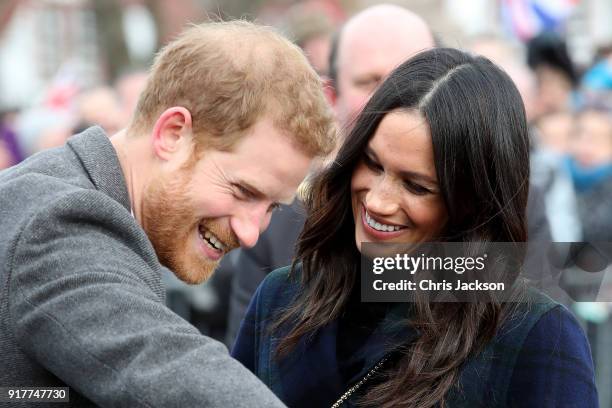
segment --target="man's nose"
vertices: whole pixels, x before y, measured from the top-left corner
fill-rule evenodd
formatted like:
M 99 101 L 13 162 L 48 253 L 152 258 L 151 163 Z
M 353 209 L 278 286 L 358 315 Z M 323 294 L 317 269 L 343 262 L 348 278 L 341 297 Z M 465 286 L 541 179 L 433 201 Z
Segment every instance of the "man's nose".
M 248 248 L 255 246 L 259 236 L 267 227 L 270 221 L 270 213 L 266 211 L 268 207 L 262 208 L 259 206 L 245 211 L 242 215 L 233 217 L 231 221 L 231 226 L 234 233 L 238 239 L 240 246 Z

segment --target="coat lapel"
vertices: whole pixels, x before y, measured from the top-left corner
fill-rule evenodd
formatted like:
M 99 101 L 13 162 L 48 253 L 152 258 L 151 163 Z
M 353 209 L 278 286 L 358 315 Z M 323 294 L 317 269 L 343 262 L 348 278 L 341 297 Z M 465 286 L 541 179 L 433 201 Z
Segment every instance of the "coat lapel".
M 123 172 L 116 152 L 108 137 L 100 127 L 95 126 L 87 129 L 87 130 L 70 138 L 67 143 L 79 159 L 96 189 L 104 193 L 121 204 L 129 211 L 131 210 L 130 200 Z

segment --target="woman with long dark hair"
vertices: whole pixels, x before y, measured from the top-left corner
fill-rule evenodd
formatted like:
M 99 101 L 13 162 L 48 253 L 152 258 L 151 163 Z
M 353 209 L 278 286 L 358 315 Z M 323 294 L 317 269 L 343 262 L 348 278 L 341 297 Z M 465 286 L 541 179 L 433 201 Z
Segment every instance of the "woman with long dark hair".
M 288 406 L 462 407 L 499 406 L 576 407 L 598 406 L 589 346 L 577 322 L 564 307 L 541 295 L 529 303 L 504 303 L 496 301 L 461 303 L 437 303 L 420 300 L 410 304 L 364 303 L 360 301 L 360 255 L 363 243 L 498 242 L 520 243 L 527 241 L 526 210 L 529 180 L 529 149 L 525 114 L 520 95 L 507 75 L 486 59 L 451 49 L 433 49 L 419 54 L 397 68 L 378 89 L 364 109 L 333 163 L 314 180 L 305 201 L 309 214 L 299 241 L 295 264 L 271 273 L 255 293 L 232 354 L 262 379 Z

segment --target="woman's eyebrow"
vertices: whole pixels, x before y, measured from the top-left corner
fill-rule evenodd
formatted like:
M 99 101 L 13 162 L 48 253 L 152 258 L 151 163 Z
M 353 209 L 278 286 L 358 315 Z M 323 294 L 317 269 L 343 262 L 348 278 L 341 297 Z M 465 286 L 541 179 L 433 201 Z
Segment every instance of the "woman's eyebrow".
M 427 175 L 418 172 L 410 171 L 403 171 L 399 172 L 399 174 L 403 179 L 414 180 L 420 180 L 435 186 L 437 186 L 437 181 Z
M 403 179 L 408 180 L 420 180 L 430 184 L 434 186 L 438 185 L 437 181 L 429 176 L 422 173 L 411 171 L 402 171 L 398 173 Z M 379 160 L 375 152 L 368 146 L 364 150 L 365 154 L 371 157 L 374 161 L 379 162 Z
M 378 162 L 379 161 L 377 156 L 375 152 L 368 146 L 366 146 L 366 148 L 364 150 L 365 154 L 369 156 L 374 160 Z

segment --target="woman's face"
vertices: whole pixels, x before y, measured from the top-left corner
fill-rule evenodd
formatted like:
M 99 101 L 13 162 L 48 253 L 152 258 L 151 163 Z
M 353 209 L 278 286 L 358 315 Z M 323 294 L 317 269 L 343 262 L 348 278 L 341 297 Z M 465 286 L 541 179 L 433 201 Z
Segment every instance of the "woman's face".
M 432 143 L 428 124 L 421 114 L 415 111 L 395 111 L 386 115 L 381 122 L 353 173 L 351 183 L 352 208 L 355 224 L 355 233 L 356 245 L 361 252 L 361 242 L 415 243 L 433 240 L 439 235 L 447 219 L 447 213 L 439 190 L 434 161 Z

